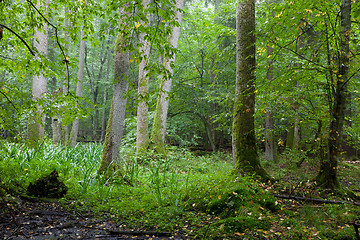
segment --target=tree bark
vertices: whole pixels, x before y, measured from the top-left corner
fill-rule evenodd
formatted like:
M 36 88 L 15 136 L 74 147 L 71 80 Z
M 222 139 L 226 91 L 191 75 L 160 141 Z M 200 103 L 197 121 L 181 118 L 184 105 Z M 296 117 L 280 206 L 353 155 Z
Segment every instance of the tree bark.
M 84 39 L 83 40 L 84 35 L 84 31 L 82 28 L 81 33 L 80 49 L 79 56 L 79 61 L 78 78 L 76 90 L 76 94 L 77 98 L 82 96 L 82 91 L 83 75 L 84 71 L 85 55 L 85 51 L 86 43 Z M 77 143 L 77 138 L 79 129 L 79 125 L 80 123 L 79 118 L 76 118 L 73 123 L 72 125 L 71 136 L 71 147 L 75 147 Z M 78 105 L 76 102 L 76 106 Z
M 43 110 L 41 106 L 37 104 L 36 110 L 33 114 L 29 119 L 28 126 L 28 130 L 27 134 L 29 143 L 31 146 L 35 146 L 38 142 L 43 140 L 44 136 L 45 115 L 43 114 Z M 34 46 L 38 51 L 39 55 L 43 56 L 47 55 L 48 37 L 47 39 L 48 31 L 48 26 L 44 21 L 43 25 L 43 29 L 35 28 L 34 42 Z M 40 73 L 39 75 L 34 75 L 32 85 L 32 97 L 35 102 L 44 96 L 43 95 L 47 92 L 47 81 L 44 75 Z M 39 5 L 38 8 L 42 8 L 43 7 L 47 9 L 48 1 L 46 1 L 44 5 Z M 39 56 L 35 57 L 39 59 Z
M 122 166 L 123 166 L 120 155 L 120 146 L 124 128 L 124 123 L 126 112 L 126 104 L 127 100 L 125 97 L 128 87 L 129 61 L 129 50 L 123 51 L 127 43 L 126 34 L 122 29 L 118 34 L 115 42 L 114 61 L 114 87 L 112 103 L 104 144 L 103 152 L 99 170 L 99 173 L 109 175 L 118 170 L 119 174 L 123 175 Z M 124 10 L 125 7 L 121 7 L 121 15 L 127 14 Z
M 148 64 L 150 55 L 150 42 L 144 39 L 146 33 L 141 33 L 140 38 L 141 49 L 140 51 L 142 55 L 142 60 L 139 66 L 138 94 L 137 120 L 136 150 L 138 154 L 144 151 L 148 148 L 149 141 L 148 124 L 148 106 L 147 102 L 149 90 L 149 77 L 145 75 L 149 72 L 146 68 Z M 145 10 L 147 8 L 150 1 L 148 0 L 143 0 L 142 4 Z M 151 14 L 147 14 L 147 18 L 148 20 Z M 142 21 L 141 24 L 145 24 Z
M 277 151 L 275 138 L 274 129 L 274 124 L 272 116 L 272 107 L 268 106 L 266 110 L 265 129 L 265 159 L 268 160 L 277 162 Z M 269 60 L 266 62 L 268 63 L 267 80 L 270 82 L 274 81 L 273 80 L 273 62 L 271 58 L 272 53 L 274 49 L 270 46 L 268 46 L 267 49 L 267 55 Z
M 171 59 L 165 58 L 164 63 L 165 69 L 168 71 L 167 76 L 163 76 L 161 82 L 160 89 L 161 89 L 157 103 L 155 113 L 151 136 L 151 140 L 152 148 L 156 151 L 161 154 L 165 154 L 165 145 L 164 147 L 165 137 L 166 125 L 169 103 L 169 97 L 168 93 L 171 91 L 172 79 L 174 71 L 172 66 L 175 62 L 175 53 Z M 174 26 L 172 28 L 172 33 L 169 40 L 170 44 L 175 48 L 177 48 L 180 35 L 180 26 Z M 176 0 L 176 9 L 182 9 L 184 4 L 184 0 Z M 178 11 L 176 13 L 176 19 L 179 24 L 180 25 L 182 20 L 182 13 Z
M 256 50 L 255 45 L 256 41 L 255 34 L 255 0 L 241 0 L 237 6 L 236 20 L 237 36 L 236 59 L 237 63 L 236 76 L 235 103 L 233 125 L 232 129 L 233 139 L 233 147 L 234 169 L 240 173 L 245 173 L 256 174 L 262 178 L 267 180 L 270 178 L 264 169 L 261 167 L 257 152 L 254 121 L 255 105 L 255 70 L 256 66 L 255 55 Z
M 106 103 L 108 99 L 108 86 L 106 86 L 104 91 L 103 106 L 102 120 L 101 135 L 100 141 L 103 141 L 105 136 L 106 130 Z M 110 54 L 109 52 L 109 56 L 107 60 L 107 64 L 106 77 L 105 79 L 109 79 L 110 65 Z
M 328 151 L 327 158 L 321 162 L 319 173 L 317 177 L 319 184 L 326 188 L 336 189 L 341 187 L 338 178 L 337 170 L 340 145 L 342 138 L 343 128 L 345 116 L 347 92 L 347 86 L 349 79 L 348 79 L 350 55 L 349 44 L 351 29 L 351 0 L 342 0 L 341 6 L 340 23 L 340 55 L 338 59 L 338 73 L 336 81 L 334 99 L 331 109 L 331 115 L 328 138 Z

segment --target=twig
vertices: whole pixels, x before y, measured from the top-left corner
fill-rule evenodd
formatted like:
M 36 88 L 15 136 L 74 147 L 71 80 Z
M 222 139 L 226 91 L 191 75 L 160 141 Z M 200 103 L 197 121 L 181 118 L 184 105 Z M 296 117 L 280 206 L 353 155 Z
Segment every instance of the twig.
M 8 30 L 18 37 L 26 46 L 30 52 L 33 56 L 37 56 L 36 55 L 30 47 L 23 38 L 14 31 L 8 27 L 2 24 L 0 24 L 0 26 Z
M 69 69 L 68 62 L 69 62 L 66 57 L 65 53 L 59 41 L 58 35 L 58 31 L 57 27 L 50 23 L 48 19 L 44 17 L 44 16 L 38 9 L 30 0 L 26 0 L 38 13 L 45 21 L 46 23 L 55 29 L 55 35 L 57 44 L 59 47 L 64 58 L 63 62 L 65 63 L 66 69 L 68 73 L 69 73 Z M 67 78 L 68 86 L 67 92 L 69 92 L 70 84 L 70 74 L 68 74 Z
M 360 202 L 341 201 L 333 200 L 329 200 L 321 199 L 311 198 L 301 197 L 293 196 L 289 195 L 289 196 L 274 194 L 275 197 L 280 198 L 287 199 L 291 199 L 299 201 L 303 201 L 319 203 L 332 204 L 350 204 L 358 206 L 360 206 Z
M 0 90 L 0 92 L 7 100 L 14 108 L 16 111 L 20 111 L 18 109 L 14 104 L 7 96 L 7 95 Z

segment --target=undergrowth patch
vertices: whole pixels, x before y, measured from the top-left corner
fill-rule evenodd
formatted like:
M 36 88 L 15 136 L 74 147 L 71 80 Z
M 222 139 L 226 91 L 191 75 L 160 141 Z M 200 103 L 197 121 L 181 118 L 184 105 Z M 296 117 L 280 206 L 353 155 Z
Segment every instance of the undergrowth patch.
M 320 197 L 310 181 L 316 164 L 307 159 L 299 169 L 296 165 L 301 154 L 286 153 L 278 163 L 266 162 L 265 166 L 272 175 L 280 177 L 278 182 L 274 184 L 261 183 L 250 176 L 241 177 L 233 175 L 231 155 L 225 152 L 209 153 L 205 155 L 193 154 L 186 149 L 171 147 L 166 157 L 150 152 L 139 156 L 135 155 L 133 149 L 125 148 L 121 151 L 126 163 L 124 176 L 130 185 L 125 185 L 116 173 L 108 179 L 97 173 L 102 149 L 101 144 L 91 144 L 79 145 L 74 148 L 55 146 L 47 142 L 35 148 L 29 148 L 25 145 L 2 142 L 0 149 L 0 198 L 2 202 L 17 202 L 10 196 L 26 194 L 26 190 L 30 183 L 56 169 L 59 174 L 59 178 L 69 189 L 65 198 L 60 200 L 66 207 L 111 219 L 124 229 L 142 229 L 177 232 L 190 239 L 243 239 L 356 239 L 350 222 L 359 220 L 360 212 L 359 207 L 348 204 L 342 205 L 330 205 L 303 203 L 292 200 L 282 200 L 274 197 L 272 193 L 295 194 L 311 197 Z M 350 183 L 352 188 L 357 187 L 358 167 L 346 162 L 339 166 L 349 172 L 350 179 L 342 178 L 344 182 Z

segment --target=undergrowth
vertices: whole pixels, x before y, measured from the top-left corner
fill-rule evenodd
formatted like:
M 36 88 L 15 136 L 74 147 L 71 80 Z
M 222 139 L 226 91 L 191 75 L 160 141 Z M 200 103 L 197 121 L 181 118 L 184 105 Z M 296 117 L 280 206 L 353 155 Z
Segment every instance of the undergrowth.
M 127 180 L 128 186 L 115 174 L 109 178 L 105 178 L 97 173 L 102 149 L 100 144 L 91 144 L 79 145 L 74 148 L 55 146 L 47 142 L 35 148 L 29 148 L 25 145 L 0 142 L 0 201 L 16 201 L 10 196 L 26 194 L 27 185 L 55 169 L 59 172 L 59 177 L 69 188 L 67 195 L 61 200 L 66 206 L 116 221 L 122 229 L 144 229 L 177 232 L 190 239 L 333 239 L 356 239 L 350 222 L 359 220 L 360 208 L 349 204 L 339 205 L 317 205 L 277 199 L 271 194 L 277 192 L 287 193 L 302 192 L 310 195 L 317 191 L 307 185 L 312 173 L 308 171 L 314 164 L 306 160 L 307 169 L 303 171 L 295 165 L 298 161 L 299 154 L 285 153 L 278 163 L 266 162 L 265 166 L 274 176 L 279 175 L 280 180 L 274 185 L 260 183 L 250 176 L 243 177 L 232 175 L 232 157 L 226 152 L 209 153 L 205 155 L 194 154 L 183 148 L 170 148 L 166 158 L 151 152 L 138 156 L 134 155 L 134 149 L 123 147 L 122 155 L 126 163 L 124 176 Z M 345 163 L 342 167 L 348 171 L 353 171 L 351 182 L 355 187 L 357 183 L 354 179 L 358 176 L 358 167 Z

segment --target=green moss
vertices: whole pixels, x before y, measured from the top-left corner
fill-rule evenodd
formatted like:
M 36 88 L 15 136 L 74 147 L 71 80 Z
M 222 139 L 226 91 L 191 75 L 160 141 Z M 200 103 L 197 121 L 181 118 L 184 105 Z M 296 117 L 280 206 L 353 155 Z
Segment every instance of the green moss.
M 37 121 L 37 120 L 35 116 L 31 117 L 30 117 L 28 126 L 27 127 L 28 132 L 27 133 L 27 142 L 30 147 L 35 147 L 37 146 L 39 142 L 43 140 L 43 138 L 41 135 L 41 131 L 40 133 L 41 125 L 35 121 Z
M 223 232 L 230 233 L 239 232 L 243 232 L 248 229 L 249 230 L 256 230 L 261 229 L 266 230 L 270 229 L 270 222 L 267 220 L 259 220 L 258 218 L 251 216 L 241 216 L 239 217 L 234 217 L 228 218 L 220 221 L 215 225 L 218 226 Z
M 154 120 L 151 137 L 151 141 L 150 148 L 156 151 L 156 153 L 164 155 L 166 155 L 166 151 L 162 136 L 161 129 L 162 128 L 161 123 L 161 116 L 162 112 L 163 112 L 161 107 L 160 100 L 158 100 L 158 101 L 154 118 Z
M 105 136 L 103 148 L 100 165 L 98 172 L 100 174 L 104 174 L 109 177 L 113 174 L 115 170 L 114 167 L 110 167 L 111 161 L 112 163 L 112 142 L 111 135 L 112 123 L 113 109 L 113 105 L 112 103 L 106 130 L 106 134 Z

